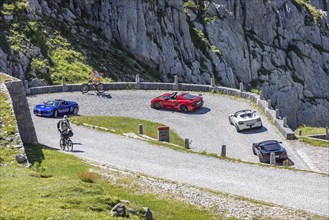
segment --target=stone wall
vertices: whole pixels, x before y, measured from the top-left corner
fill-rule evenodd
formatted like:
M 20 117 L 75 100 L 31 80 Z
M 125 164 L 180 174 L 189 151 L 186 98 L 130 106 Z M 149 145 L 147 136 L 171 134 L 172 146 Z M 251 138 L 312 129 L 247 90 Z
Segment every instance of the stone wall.
M 29 106 L 26 97 L 26 92 L 24 88 L 23 84 L 21 80 L 14 80 L 16 81 L 11 81 L 5 82 L 8 91 L 12 101 L 12 104 L 16 119 L 20 136 L 23 143 L 26 144 L 36 144 L 39 142 L 38 141 L 34 126 L 31 116 Z
M 222 94 L 230 95 L 248 99 L 254 102 L 261 108 L 274 124 L 278 129 L 283 136 L 287 139 L 295 139 L 295 135 L 291 128 L 284 124 L 284 118 L 277 114 L 278 110 L 272 109 L 271 105 L 267 104 L 270 103 L 259 96 L 259 95 L 231 88 L 212 85 L 188 84 L 179 83 L 175 76 L 175 83 L 163 83 L 141 82 L 140 83 L 138 75 L 136 78 L 136 82 L 120 82 L 104 84 L 107 90 L 119 90 L 132 89 L 155 90 L 174 90 L 189 91 L 212 92 L 210 91 L 218 92 Z M 67 91 L 71 92 L 74 91 L 80 91 L 80 85 L 65 85 L 60 86 L 53 86 L 35 87 L 27 89 L 27 94 L 32 95 L 47 93 L 53 93 Z

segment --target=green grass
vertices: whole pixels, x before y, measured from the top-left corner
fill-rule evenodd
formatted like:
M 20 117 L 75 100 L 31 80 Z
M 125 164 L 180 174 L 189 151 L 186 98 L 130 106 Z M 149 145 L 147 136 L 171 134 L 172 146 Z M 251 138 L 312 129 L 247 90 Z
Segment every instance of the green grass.
M 109 132 L 119 135 L 123 135 L 125 133 L 133 133 L 138 134 L 138 128 L 139 124 L 143 124 L 143 133 L 148 136 L 157 139 L 157 128 L 160 126 L 165 126 L 165 125 L 158 123 L 145 120 L 126 117 L 112 116 L 75 116 L 72 121 L 78 125 L 84 123 L 89 124 L 94 126 L 98 126 L 110 129 Z M 177 134 L 171 128 L 169 132 L 170 138 L 170 143 L 182 146 L 184 146 L 184 140 Z
M 311 139 L 305 136 L 319 134 L 325 134 L 326 131 L 325 128 L 321 127 L 313 127 L 302 125 L 295 130 L 295 134 L 297 138 L 301 141 L 308 143 L 314 146 L 325 147 L 329 147 L 329 143 L 324 141 L 319 140 Z M 299 136 L 299 131 L 302 131 L 302 136 Z
M 139 210 L 143 207 L 149 207 L 153 214 L 154 219 L 190 219 L 192 215 L 194 219 L 221 219 L 221 217 L 213 214 L 208 211 L 200 209 L 194 206 L 173 200 L 164 200 L 154 195 L 137 192 L 135 187 L 125 187 L 112 184 L 97 174 L 90 171 L 91 166 L 84 163 L 79 159 L 74 156 L 40 146 L 26 146 L 30 160 L 34 165 L 30 169 L 18 165 L 15 161 L 10 148 L 1 148 L 1 155 L 6 155 L 7 159 L 7 166 L 0 166 L 0 219 L 116 219 L 109 216 L 109 212 L 112 207 L 121 200 L 128 200 L 127 208 L 132 208 Z M 138 216 L 130 215 L 130 219 L 139 219 Z M 129 179 L 125 179 L 126 183 L 129 185 Z

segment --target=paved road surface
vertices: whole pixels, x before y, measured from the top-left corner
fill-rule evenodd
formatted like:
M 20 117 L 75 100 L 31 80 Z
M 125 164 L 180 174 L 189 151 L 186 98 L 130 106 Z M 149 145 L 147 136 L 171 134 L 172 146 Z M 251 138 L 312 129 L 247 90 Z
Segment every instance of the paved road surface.
M 147 174 L 153 176 L 238 195 L 308 211 L 329 216 L 329 178 L 324 175 L 263 167 L 238 163 L 234 163 L 192 154 L 174 151 L 163 147 L 153 146 L 144 142 L 136 140 L 74 126 L 74 154 L 78 156 L 120 168 Z M 148 107 L 149 98 L 160 93 L 157 91 L 117 91 L 111 93 L 112 97 L 102 98 L 92 95 L 83 95 L 76 93 L 49 94 L 27 97 L 31 108 L 36 104 L 54 97 L 65 98 L 78 101 L 81 107 L 80 114 L 85 115 L 125 115 L 157 121 L 169 125 L 183 137 L 191 137 L 194 149 L 204 149 L 208 152 L 219 152 L 215 145 L 223 141 L 233 148 L 242 149 L 246 145 L 247 158 L 254 159 L 249 144 L 259 138 L 274 139 L 282 139 L 280 135 L 268 122 L 263 121 L 267 131 L 249 134 L 236 134 L 234 127 L 230 127 L 227 118 L 228 113 L 239 108 L 250 108 L 249 104 L 224 96 L 204 95 L 207 104 L 205 108 L 193 114 L 182 114 L 177 112 L 153 110 Z M 32 116 L 40 143 L 53 147 L 58 148 L 58 134 L 56 128 L 57 119 L 49 119 Z M 309 168 L 299 157 L 294 153 L 289 155 L 299 168 Z M 242 154 L 234 153 L 238 150 L 233 150 L 229 156 L 239 158 Z M 98 107 L 88 107 L 91 103 Z

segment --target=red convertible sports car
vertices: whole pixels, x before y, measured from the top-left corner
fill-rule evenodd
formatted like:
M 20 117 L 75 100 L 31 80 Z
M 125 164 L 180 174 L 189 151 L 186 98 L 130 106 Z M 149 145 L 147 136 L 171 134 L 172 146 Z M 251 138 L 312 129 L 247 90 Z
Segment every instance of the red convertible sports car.
M 172 92 L 174 93 L 168 93 L 162 94 L 162 95 L 151 100 L 151 104 L 149 105 L 153 108 L 158 109 L 164 108 L 162 109 L 169 109 L 178 110 L 184 112 L 194 111 L 195 110 L 202 107 L 204 102 L 202 96 L 192 95 L 188 93 L 182 92 L 184 93 L 177 94 L 177 92 Z

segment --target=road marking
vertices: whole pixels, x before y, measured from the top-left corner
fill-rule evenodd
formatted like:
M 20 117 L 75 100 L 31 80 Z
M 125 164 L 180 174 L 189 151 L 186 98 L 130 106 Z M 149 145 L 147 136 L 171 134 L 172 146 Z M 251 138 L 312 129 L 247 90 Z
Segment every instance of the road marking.
M 304 161 L 310 168 L 312 170 L 316 172 L 321 172 L 313 163 L 309 157 L 304 151 L 300 150 L 296 150 L 297 152 Z

